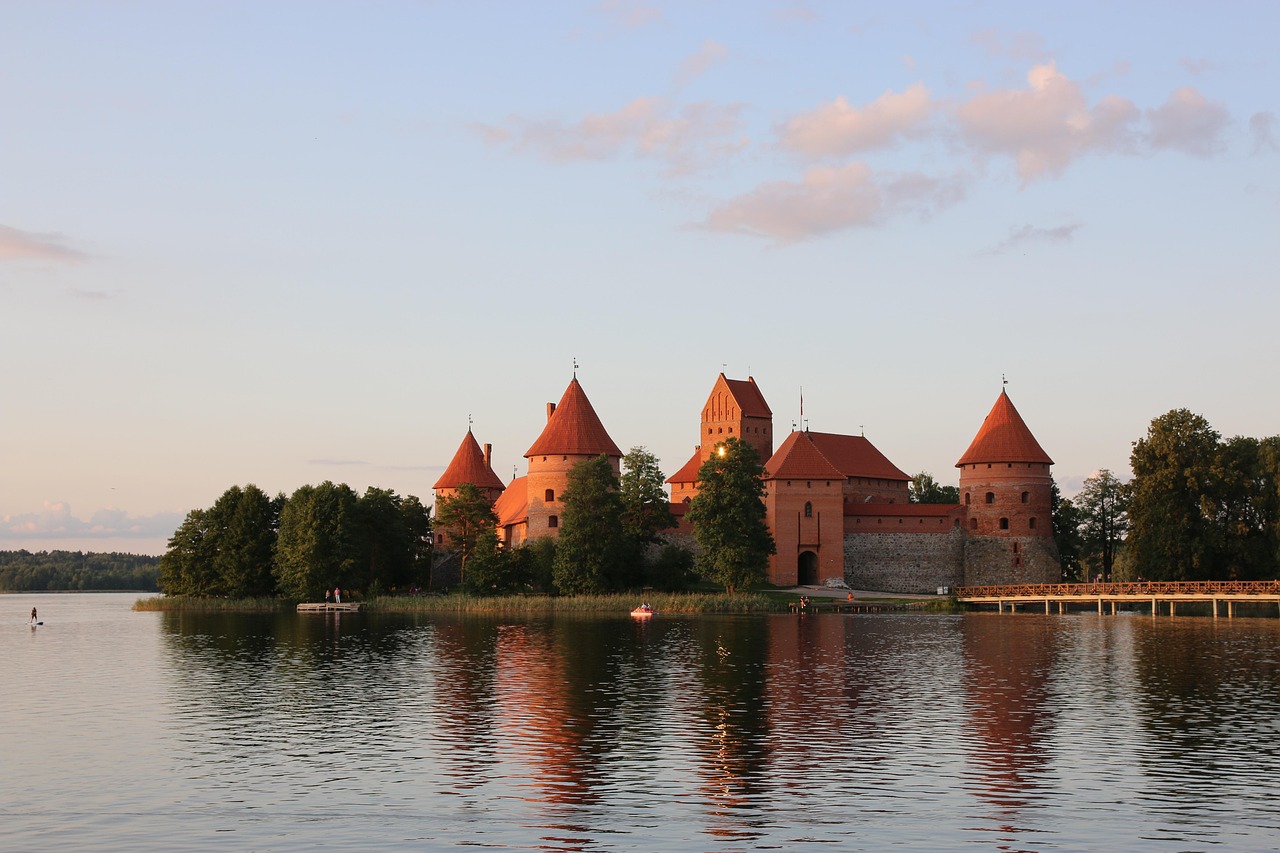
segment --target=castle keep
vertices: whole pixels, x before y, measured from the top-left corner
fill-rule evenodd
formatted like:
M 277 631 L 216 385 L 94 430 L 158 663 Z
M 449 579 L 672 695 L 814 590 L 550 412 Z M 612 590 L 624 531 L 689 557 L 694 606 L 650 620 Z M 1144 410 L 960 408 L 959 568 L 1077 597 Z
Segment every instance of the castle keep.
M 683 516 L 698 491 L 697 472 L 719 443 L 733 437 L 752 445 L 764 461 L 767 520 L 778 548 L 768 567 L 768 581 L 778 585 L 820 584 L 838 578 L 855 588 L 911 593 L 933 593 L 940 587 L 980 584 L 1057 582 L 1061 573 L 1051 525 L 1051 461 L 1003 390 L 958 463 L 960 504 L 910 504 L 908 476 L 862 436 L 792 430 L 774 451 L 772 412 L 753 378 L 732 381 L 721 373 L 701 412 L 698 449 L 670 479 L 672 511 L 683 521 L 672 537 L 692 540 Z M 621 456 L 575 376 L 558 404 L 548 404 L 546 427 L 526 453 L 528 472 L 504 487 L 491 468 L 488 444 L 482 452 L 469 430 L 453 460 L 435 486 L 436 498 L 453 493 L 461 483 L 474 482 L 494 500 L 503 547 L 517 547 L 532 538 L 557 537 L 562 506 L 559 501 L 573 464 L 604 454 L 618 474 Z

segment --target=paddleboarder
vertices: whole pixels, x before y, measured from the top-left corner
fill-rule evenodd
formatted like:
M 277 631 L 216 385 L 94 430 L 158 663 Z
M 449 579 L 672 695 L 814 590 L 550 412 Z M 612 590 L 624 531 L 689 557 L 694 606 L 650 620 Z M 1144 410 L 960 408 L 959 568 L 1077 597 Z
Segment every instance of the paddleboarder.
M 37 608 L 33 606 L 31 613 L 30 620 L 30 624 L 34 626 L 37 622 Z

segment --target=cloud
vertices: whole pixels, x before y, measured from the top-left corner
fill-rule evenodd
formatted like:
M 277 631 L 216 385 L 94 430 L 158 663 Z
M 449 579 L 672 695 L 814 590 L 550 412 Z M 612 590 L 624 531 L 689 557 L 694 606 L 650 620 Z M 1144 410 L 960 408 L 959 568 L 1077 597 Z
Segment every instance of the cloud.
M 923 84 L 916 84 L 901 94 L 888 91 L 861 109 L 849 104 L 843 96 L 817 109 L 790 119 L 779 130 L 782 147 L 813 159 L 849 154 L 888 147 L 901 138 L 916 131 L 930 114 L 930 96 Z
M 781 21 L 806 23 L 817 23 L 820 19 L 818 13 L 807 4 L 796 0 L 792 1 L 774 9 L 772 16 Z
M 912 211 L 926 215 L 954 203 L 963 196 L 963 186 L 958 182 L 944 182 L 914 173 L 878 178 L 866 164 L 853 163 L 841 167 L 812 169 L 799 182 L 781 181 L 767 183 L 712 210 L 702 225 L 706 230 L 768 237 L 779 243 L 789 243 L 845 229 L 876 225 L 893 216 Z
M 1131 127 L 1138 117 L 1138 111 L 1131 101 L 1115 96 L 1106 97 L 1090 108 L 1078 85 L 1049 64 L 1034 66 L 1028 74 L 1029 89 L 1008 90 L 979 94 L 957 108 L 954 113 L 963 139 L 980 154 L 1012 156 L 1024 185 L 1036 179 L 1061 174 L 1073 160 L 1086 153 L 1126 150 L 1131 144 Z
M 50 260 L 66 262 L 75 262 L 84 260 L 87 256 L 67 245 L 67 239 L 62 235 L 54 233 L 43 234 L 28 232 L 0 224 L 0 260 Z
M 698 77 L 704 74 L 727 57 L 728 51 L 723 44 L 709 40 L 704 42 L 699 50 L 682 61 L 680 66 L 676 73 L 675 84 L 678 88 L 682 88 Z
M 536 121 L 518 117 L 509 118 L 506 127 L 477 126 L 477 131 L 492 144 L 507 146 L 518 152 L 532 152 L 556 162 L 608 159 L 629 152 L 635 156 L 663 160 L 667 165 L 666 173 L 670 175 L 684 174 L 731 155 L 745 147 L 747 141 L 742 135 L 741 105 L 717 105 L 707 102 L 691 104 L 675 112 L 667 99 L 641 96 L 615 112 L 589 115 L 572 125 L 553 120 Z
M 1257 112 L 1250 118 L 1249 125 L 1254 141 L 1253 153 L 1258 154 L 1268 151 L 1280 150 L 1280 146 L 1277 142 L 1274 130 L 1276 122 L 1276 114 L 1271 112 Z
M 641 2 L 641 0 L 603 0 L 595 8 L 599 12 L 612 19 L 621 26 L 627 29 L 638 29 L 647 26 L 661 23 L 664 18 L 662 8 L 654 3 Z
M 1179 60 L 1179 64 L 1190 73 L 1194 75 L 1200 75 L 1217 68 L 1216 64 L 1209 60 L 1201 59 L 1184 58 Z
M 1153 148 L 1178 150 L 1198 157 L 1208 157 L 1222 149 L 1221 135 L 1229 123 L 1229 113 L 1222 104 L 1209 101 L 1194 88 L 1184 87 L 1172 93 L 1164 105 L 1146 112 L 1149 125 L 1149 141 Z
M 182 522 L 184 515 L 176 512 L 164 512 L 149 516 L 131 516 L 125 510 L 113 509 L 98 510 L 88 521 L 74 517 L 69 503 L 58 501 L 44 501 L 40 512 L 0 517 L 0 540 L 20 541 L 36 538 L 45 539 L 101 539 L 151 537 L 169 538 Z
M 1052 228 L 1041 228 L 1030 225 L 1025 225 L 1019 228 L 1011 229 L 1008 237 L 987 253 L 994 255 L 1003 254 L 1017 249 L 1029 243 L 1057 243 L 1070 241 L 1074 235 L 1082 226 L 1078 222 Z
M 973 43 L 981 46 L 991 56 L 1010 59 L 1021 62 L 1044 62 L 1050 59 L 1050 53 L 1044 45 L 1042 36 L 1035 32 L 1001 33 L 991 28 L 975 33 L 970 39 Z

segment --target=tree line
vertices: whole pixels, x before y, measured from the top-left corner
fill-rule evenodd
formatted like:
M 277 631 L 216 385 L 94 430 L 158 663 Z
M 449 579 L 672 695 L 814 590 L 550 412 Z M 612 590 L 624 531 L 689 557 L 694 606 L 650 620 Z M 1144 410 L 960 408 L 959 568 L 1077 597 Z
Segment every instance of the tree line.
M 413 495 L 402 497 L 389 490 L 370 487 L 362 496 L 346 485 L 327 482 L 299 487 L 292 495 L 270 497 L 255 485 L 232 486 L 209 508 L 190 511 L 171 539 L 160 563 L 159 587 L 168 595 L 245 598 L 276 595 L 299 600 L 319 598 L 330 588 L 355 589 L 371 594 L 423 584 L 429 577 L 431 554 L 431 522 L 429 510 Z
M 1150 580 L 1254 580 L 1280 577 L 1280 436 L 1261 438 L 1238 436 L 1226 439 L 1202 416 L 1185 409 L 1174 409 L 1152 420 L 1146 434 L 1133 444 L 1130 460 L 1133 478 L 1125 483 L 1106 469 L 1087 479 L 1075 499 L 1058 499 L 1054 514 L 1055 533 L 1066 577 L 1073 579 Z
M 106 553 L 56 550 L 35 552 L 19 551 L 0 551 L 0 588 L 6 591 L 119 590 L 153 591 L 158 589 L 159 557 L 113 552 Z

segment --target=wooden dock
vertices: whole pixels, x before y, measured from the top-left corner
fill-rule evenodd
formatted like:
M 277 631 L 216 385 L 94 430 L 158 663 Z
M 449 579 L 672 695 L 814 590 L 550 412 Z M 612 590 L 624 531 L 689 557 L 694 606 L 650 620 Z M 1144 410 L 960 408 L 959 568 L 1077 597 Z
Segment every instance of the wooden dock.
M 1219 616 L 1219 602 L 1225 604 L 1226 618 L 1233 618 L 1236 603 L 1275 603 L 1280 609 L 1280 580 L 1265 581 L 1197 581 L 1185 582 L 1151 581 L 1108 583 L 1072 583 L 958 587 L 953 591 L 959 601 L 971 604 L 996 604 L 998 612 L 1015 612 L 1019 605 L 1042 605 L 1047 615 L 1055 604 L 1058 613 L 1065 613 L 1072 604 L 1095 606 L 1100 616 L 1108 605 L 1112 616 L 1122 604 L 1150 604 L 1152 616 L 1160 613 L 1163 605 L 1170 616 L 1176 615 L 1177 604 L 1181 602 L 1211 602 L 1214 619 Z
M 364 603 L 338 603 L 324 602 L 312 603 L 305 602 L 297 604 L 297 612 L 358 612 L 364 609 Z

